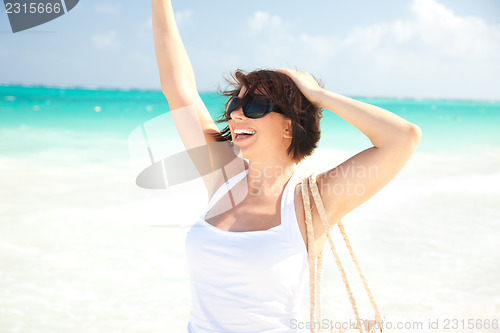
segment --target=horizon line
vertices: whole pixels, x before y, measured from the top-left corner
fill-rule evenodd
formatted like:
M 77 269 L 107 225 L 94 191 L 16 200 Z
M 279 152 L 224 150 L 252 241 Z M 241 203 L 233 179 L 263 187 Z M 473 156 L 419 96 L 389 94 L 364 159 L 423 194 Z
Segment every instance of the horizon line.
M 158 92 L 162 93 L 161 88 L 156 89 L 152 88 L 128 87 L 112 87 L 89 85 L 56 85 L 33 83 L 17 83 L 1 82 L 0 80 L 0 87 L 15 87 L 38 88 L 64 89 L 77 90 L 89 90 L 94 91 L 98 90 L 105 91 L 120 91 L 124 92 L 131 91 Z M 400 100 L 428 100 L 435 101 L 439 100 L 444 101 L 461 101 L 482 102 L 499 103 L 500 99 L 488 98 L 476 98 L 468 97 L 464 98 L 460 97 L 433 97 L 411 96 L 392 96 L 370 95 L 346 94 L 344 95 L 351 98 L 395 99 Z M 217 94 L 216 90 L 211 91 L 205 90 L 198 90 L 198 94 Z

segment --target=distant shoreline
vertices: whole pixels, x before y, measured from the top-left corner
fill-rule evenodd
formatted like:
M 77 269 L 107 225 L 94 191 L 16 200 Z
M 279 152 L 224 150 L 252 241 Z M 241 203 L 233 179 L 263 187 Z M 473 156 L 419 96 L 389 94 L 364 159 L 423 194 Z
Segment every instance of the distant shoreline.
M 72 90 L 93 91 L 122 92 L 156 92 L 161 93 L 161 89 L 135 88 L 107 87 L 90 86 L 56 85 L 28 84 L 0 82 L 0 89 L 8 87 L 13 88 L 33 88 L 56 89 Z M 398 100 L 402 101 L 406 100 L 415 101 L 444 101 L 477 102 L 496 103 L 500 103 L 500 99 L 479 99 L 455 97 L 420 97 L 416 96 L 412 97 L 384 96 L 354 95 L 347 94 L 346 96 L 354 99 L 373 100 Z M 200 95 L 209 94 L 218 94 L 215 90 L 213 91 L 199 91 Z

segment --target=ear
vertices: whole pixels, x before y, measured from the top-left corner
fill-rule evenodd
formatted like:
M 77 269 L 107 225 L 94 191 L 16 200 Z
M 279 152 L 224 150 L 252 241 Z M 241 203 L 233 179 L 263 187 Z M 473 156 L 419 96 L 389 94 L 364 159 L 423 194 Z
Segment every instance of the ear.
M 292 139 L 292 123 L 290 119 L 286 119 L 285 128 L 283 133 L 283 137 L 288 139 Z

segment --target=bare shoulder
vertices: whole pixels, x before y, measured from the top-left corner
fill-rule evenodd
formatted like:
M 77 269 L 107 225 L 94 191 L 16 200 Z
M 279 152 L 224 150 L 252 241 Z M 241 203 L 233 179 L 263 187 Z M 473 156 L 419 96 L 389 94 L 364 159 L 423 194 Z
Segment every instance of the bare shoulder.
M 207 186 L 208 195 L 209 201 L 215 193 L 223 184 L 249 167 L 247 161 L 237 156 L 233 156 L 233 160 L 224 166 L 217 169 L 213 172 L 205 177 L 204 181 Z

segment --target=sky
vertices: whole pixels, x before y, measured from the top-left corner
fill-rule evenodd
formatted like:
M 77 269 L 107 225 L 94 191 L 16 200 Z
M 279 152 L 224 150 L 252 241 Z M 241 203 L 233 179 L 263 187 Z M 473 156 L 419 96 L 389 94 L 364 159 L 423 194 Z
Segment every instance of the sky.
M 179 30 L 193 67 L 199 92 L 215 91 L 227 87 L 224 78 L 237 68 L 248 70 L 260 68 L 292 68 L 310 73 L 324 82 L 327 90 L 350 96 L 500 100 L 500 0 L 394 0 L 362 1 L 312 0 L 308 1 L 284 0 L 262 1 L 195 0 L 191 1 L 172 0 Z M 123 0 L 82 0 L 73 10 L 54 20 L 26 31 L 12 34 L 5 10 L 0 13 L 0 84 L 14 84 L 128 89 L 160 89 L 151 25 L 151 1 Z

